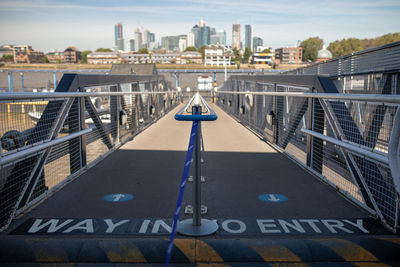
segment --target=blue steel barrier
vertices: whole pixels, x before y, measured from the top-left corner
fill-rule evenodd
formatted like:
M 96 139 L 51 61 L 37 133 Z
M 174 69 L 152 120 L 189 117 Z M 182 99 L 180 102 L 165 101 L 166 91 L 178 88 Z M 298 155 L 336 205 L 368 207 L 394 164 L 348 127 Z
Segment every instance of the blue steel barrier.
M 186 158 L 184 168 L 182 175 L 179 193 L 176 207 L 174 217 L 172 229 L 166 257 L 165 262 L 165 266 L 168 266 L 170 259 L 172 251 L 174 238 L 175 238 L 176 229 L 178 221 L 182 203 L 184 192 L 187 182 L 188 175 L 191 163 L 192 155 L 193 155 L 194 145 L 196 138 L 198 125 L 198 121 L 193 121 L 192 127 L 188 149 L 186 154 Z
M 174 118 L 179 121 L 214 121 L 218 118 L 217 117 L 216 113 L 212 110 L 200 95 L 199 93 L 196 93 L 189 101 L 187 105 L 179 111 L 177 113 Z M 189 109 L 191 105 L 196 102 L 196 99 L 198 103 L 194 105 L 198 105 L 202 104 L 205 108 L 206 112 L 200 112 L 200 114 L 189 113 L 188 109 Z M 204 114 L 202 113 L 208 113 L 206 114 L 202 115 Z
M 203 236 L 213 234 L 218 230 L 218 226 L 216 222 L 200 218 L 201 195 L 200 190 L 200 179 L 201 175 L 200 168 L 200 147 L 201 121 L 212 121 L 217 119 L 217 115 L 215 113 L 201 97 L 198 93 L 191 98 L 186 106 L 175 115 L 175 119 L 181 121 L 193 121 L 192 127 L 184 168 L 181 179 L 180 188 L 177 201 L 172 228 L 165 261 L 165 266 L 168 266 L 171 256 L 175 236 L 177 229 L 182 234 L 192 236 Z M 195 157 L 194 161 L 195 165 L 194 188 L 194 204 L 193 219 L 188 219 L 178 223 L 183 198 L 193 154 L 195 150 Z M 202 108 L 200 102 L 204 106 L 208 114 L 202 114 Z M 187 112 L 189 107 L 192 107 L 192 113 Z

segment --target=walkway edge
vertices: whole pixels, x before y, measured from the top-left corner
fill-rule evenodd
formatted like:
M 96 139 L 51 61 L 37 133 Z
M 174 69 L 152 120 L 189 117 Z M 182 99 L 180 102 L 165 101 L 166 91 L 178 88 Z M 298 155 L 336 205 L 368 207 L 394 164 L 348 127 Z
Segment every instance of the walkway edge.
M 372 237 L 361 237 L 343 238 L 339 237 L 297 238 L 233 239 L 216 239 L 209 238 L 203 239 L 181 238 L 175 240 L 170 263 L 213 263 L 244 262 L 293 263 L 332 262 L 386 262 L 391 263 L 400 261 L 400 238 L 391 236 L 374 236 Z M 163 263 L 168 245 L 168 239 L 141 238 L 137 239 L 97 238 L 35 238 L 11 237 L 1 237 L 0 244 L 0 263 L 26 263 L 30 262 L 47 263 L 64 263 L 68 262 L 79 263 Z

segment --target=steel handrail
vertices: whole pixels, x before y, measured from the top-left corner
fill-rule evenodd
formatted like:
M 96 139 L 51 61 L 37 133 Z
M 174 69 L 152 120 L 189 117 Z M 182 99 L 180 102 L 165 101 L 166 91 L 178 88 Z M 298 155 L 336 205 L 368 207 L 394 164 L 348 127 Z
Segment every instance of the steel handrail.
M 211 109 L 203 98 L 198 92 L 197 94 L 196 94 L 192 97 L 184 107 L 175 114 L 175 119 L 181 121 L 213 121 L 217 119 L 217 116 L 215 112 Z M 204 105 L 207 110 L 204 114 L 199 115 L 191 114 L 191 110 L 187 109 L 192 105 L 200 105 L 200 103 L 193 103 L 196 99 L 196 98 L 200 100 L 199 102 L 200 102 Z M 187 113 L 189 114 L 184 114 Z
M 19 151 L 9 155 L 1 156 L 0 159 L 0 166 L 4 166 L 4 165 L 14 161 L 22 159 L 44 150 L 48 148 L 71 140 L 82 135 L 88 134 L 89 133 L 93 130 L 92 128 L 88 128 L 62 137 L 51 140 L 24 150 Z
M 400 95 L 389 95 L 367 94 L 353 94 L 319 93 L 309 93 L 287 92 L 258 92 L 244 91 L 240 92 L 228 91 L 217 91 L 216 94 L 230 94 L 243 95 L 250 94 L 254 95 L 275 96 L 300 97 L 309 98 L 335 99 L 340 100 L 366 101 L 369 102 L 377 102 L 382 103 L 380 102 L 395 104 L 400 104 Z
M 147 91 L 141 92 L 136 92 L 76 92 L 62 93 L 58 92 L 46 93 L 0 93 L 0 101 L 13 101 L 17 100 L 40 99 L 51 99 L 49 100 L 56 99 L 64 98 L 81 97 L 85 97 L 108 96 L 121 96 L 126 95 L 159 94 L 173 93 L 175 91 Z

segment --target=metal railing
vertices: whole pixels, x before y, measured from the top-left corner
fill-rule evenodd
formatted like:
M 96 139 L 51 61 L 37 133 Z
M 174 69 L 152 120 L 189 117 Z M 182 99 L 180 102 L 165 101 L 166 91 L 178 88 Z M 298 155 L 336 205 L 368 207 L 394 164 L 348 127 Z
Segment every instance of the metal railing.
M 284 72 L 284 74 L 291 75 L 327 75 L 334 81 L 339 93 L 354 94 L 400 94 L 400 42 L 393 43 L 374 48 L 369 49 L 339 57 L 324 62 L 313 64 L 309 66 Z M 392 76 L 390 80 L 392 85 L 388 86 L 384 84 L 388 81 L 388 76 Z M 381 89 L 385 86 L 385 90 Z
M 100 160 L 171 110 L 180 102 L 180 95 L 160 76 L 108 75 L 95 75 L 65 74 L 59 84 L 55 93 L 38 93 L 0 94 L 0 140 L 1 144 L 0 165 L 1 169 L 0 184 L 0 227 L 3 231 L 15 216 L 42 200 Z
M 342 77 L 369 74 L 373 74 L 393 72 L 398 72 L 400 68 L 400 42 L 393 43 L 373 48 L 334 58 L 325 62 L 313 64 L 308 66 L 284 72 L 284 74 L 311 75 L 328 75 L 332 77 Z
M 399 229 L 399 205 L 400 183 L 399 170 L 394 167 L 400 162 L 399 143 L 400 119 L 400 95 L 364 94 L 344 94 L 339 92 L 334 83 L 329 77 L 300 75 L 273 75 L 269 76 L 234 76 L 217 91 L 217 104 L 270 143 L 295 160 L 311 172 L 335 188 L 364 209 L 380 218 L 386 227 L 394 231 Z M 395 73 L 385 77 L 381 92 L 392 92 L 393 81 L 398 78 Z
M 57 69 L 53 70 L 49 69 L 0 69 L 0 73 L 7 73 L 8 85 L 8 92 L 13 93 L 18 91 L 21 92 L 26 92 L 39 89 L 40 90 L 45 90 L 54 91 L 56 88 L 62 74 L 69 73 L 92 74 L 108 74 L 110 70 L 98 69 L 84 69 L 80 70 L 66 69 Z M 39 76 L 36 74 L 43 74 Z

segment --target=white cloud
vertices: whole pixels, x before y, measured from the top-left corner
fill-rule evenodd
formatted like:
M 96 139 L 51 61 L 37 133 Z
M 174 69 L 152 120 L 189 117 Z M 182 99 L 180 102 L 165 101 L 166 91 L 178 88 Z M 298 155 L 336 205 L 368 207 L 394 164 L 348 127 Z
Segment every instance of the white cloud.
M 255 35 L 262 37 L 267 45 L 276 46 L 294 45 L 298 40 L 303 40 L 311 36 L 321 36 L 327 43 L 334 40 L 352 36 L 361 38 L 372 37 L 389 32 L 399 31 L 400 19 L 400 4 L 399 0 L 365 1 L 344 0 L 330 1 L 325 0 L 317 1 L 306 0 L 302 1 L 284 0 L 280 1 L 262 0 L 241 1 L 229 0 L 183 0 L 150 2 L 140 1 L 122 3 L 118 1 L 93 4 L 87 1 L 77 2 L 43 0 L 34 2 L 25 0 L 0 1 L 0 23 L 1 31 L 0 42 L 14 43 L 19 42 L 31 43 L 41 49 L 51 45 L 61 49 L 69 45 L 74 45 L 81 49 L 92 48 L 103 46 L 112 47 L 114 35 L 113 23 L 121 21 L 124 27 L 124 37 L 127 42 L 132 37 L 133 33 L 139 22 L 146 28 L 156 33 L 158 39 L 162 36 L 187 33 L 191 28 L 201 18 L 205 19 L 207 25 L 226 30 L 229 41 L 231 35 L 232 23 L 238 23 L 245 24 L 253 22 Z

